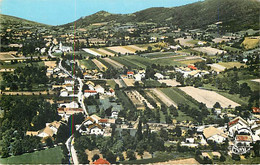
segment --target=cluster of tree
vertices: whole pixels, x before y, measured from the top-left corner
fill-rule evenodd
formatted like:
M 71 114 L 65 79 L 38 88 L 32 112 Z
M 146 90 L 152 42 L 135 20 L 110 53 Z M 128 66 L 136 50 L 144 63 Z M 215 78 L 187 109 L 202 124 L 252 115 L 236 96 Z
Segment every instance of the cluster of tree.
M 0 122 L 0 140 L 2 141 L 1 155 L 5 157 L 9 156 L 9 154 L 21 154 L 25 152 L 31 151 L 40 147 L 40 141 L 37 137 L 33 137 L 25 136 L 25 131 L 32 130 L 37 131 L 45 127 L 45 123 L 49 123 L 55 120 L 59 120 L 60 118 L 57 113 L 57 105 L 48 103 L 41 97 L 28 98 L 19 96 L 14 97 L 10 96 L 1 96 L 0 106 L 4 111 L 4 115 Z
M 194 63 L 195 67 L 196 67 L 201 70 L 209 70 L 212 68 L 206 64 L 208 63 L 206 62 L 211 63 L 208 61 L 199 61 Z
M 182 111 L 189 116 L 193 118 L 200 123 L 202 123 L 203 119 L 205 119 L 210 113 L 207 108 L 205 104 L 201 103 L 199 103 L 199 105 L 198 109 L 193 107 L 188 106 L 190 105 L 179 103 L 181 104 L 178 104 L 178 108 L 181 112 Z
M 85 149 L 92 150 L 99 149 L 101 153 L 110 163 L 115 163 L 118 156 L 121 161 L 125 159 L 122 154 L 125 150 L 128 160 L 135 160 L 136 158 L 134 152 L 135 152 L 142 157 L 145 151 L 149 151 L 152 155 L 155 151 L 164 151 L 165 149 L 164 144 L 164 140 L 156 133 L 152 133 L 148 125 L 145 125 L 145 130 L 143 130 L 143 125 L 141 120 L 138 125 L 138 128 L 135 136 L 131 136 L 129 130 L 122 130 L 121 133 L 117 131 L 115 126 L 112 126 L 112 133 L 111 137 L 104 137 L 92 135 L 90 136 L 81 136 L 75 137 L 75 149 L 78 151 L 85 151 Z M 87 161 L 86 159 L 79 163 L 86 163 Z M 84 152 L 84 157 L 86 158 L 86 154 Z
M 22 90 L 25 88 L 27 88 L 27 90 L 31 90 L 33 84 L 42 84 L 46 85 L 49 80 L 47 76 L 46 77 L 47 68 L 42 66 L 43 67 L 32 66 L 34 65 L 28 66 L 28 65 L 24 67 L 19 67 L 16 69 L 15 69 L 14 73 L 8 73 L 4 72 L 2 75 L 3 79 L 4 80 L 6 85 L 12 90 L 18 90 L 18 89 Z M 4 89 L 4 85 L 0 88 Z

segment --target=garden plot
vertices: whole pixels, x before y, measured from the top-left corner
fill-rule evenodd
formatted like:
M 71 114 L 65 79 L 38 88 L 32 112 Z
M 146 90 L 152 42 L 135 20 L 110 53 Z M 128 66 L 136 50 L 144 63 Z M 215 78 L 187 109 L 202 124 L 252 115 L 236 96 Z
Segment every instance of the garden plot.
M 214 55 L 224 53 L 226 53 L 226 51 L 217 49 L 216 48 L 208 47 L 197 47 L 199 48 L 194 48 L 192 49 L 200 52 L 207 53 L 209 55 Z
M 86 52 L 95 56 L 100 56 L 102 55 L 92 50 L 87 48 L 83 48 L 82 50 L 84 50 Z
M 126 94 L 135 106 L 136 108 L 140 110 L 144 110 L 145 109 L 145 105 L 147 105 L 148 108 L 153 109 L 155 108 L 137 91 L 135 90 L 131 90 L 129 91 L 125 91 Z
M 176 107 L 177 107 L 177 104 L 171 99 L 161 91 L 158 89 L 155 88 L 151 90 L 161 101 L 169 107 L 172 105 Z
M 118 53 L 125 54 L 132 53 L 133 54 L 136 52 L 127 49 L 121 46 L 116 46 L 114 47 L 106 47 L 109 49 L 113 51 Z
M 173 79 L 168 79 L 170 80 L 157 80 L 161 83 L 166 83 L 167 86 L 172 86 L 173 87 L 179 85 L 180 85 L 180 83 Z
M 194 46 L 194 44 L 189 42 L 193 40 L 189 35 L 186 39 L 182 38 L 179 38 L 175 39 L 176 42 L 179 41 L 180 45 L 186 46 L 190 46 L 190 47 Z
M 234 102 L 219 94 L 213 91 L 210 91 L 197 88 L 191 87 L 180 87 L 181 90 L 185 92 L 185 93 L 189 95 L 199 102 L 205 103 L 208 108 L 213 108 L 213 105 L 217 102 L 219 102 L 222 108 L 229 108 L 227 107 L 231 106 L 231 108 L 235 108 L 236 106 L 240 106 L 240 105 Z
M 125 66 L 109 58 L 103 58 L 103 60 L 104 60 L 110 64 L 115 68 L 122 68 Z
M 100 70 L 107 70 L 107 67 L 102 63 L 96 59 L 94 59 L 92 60 L 99 69 Z

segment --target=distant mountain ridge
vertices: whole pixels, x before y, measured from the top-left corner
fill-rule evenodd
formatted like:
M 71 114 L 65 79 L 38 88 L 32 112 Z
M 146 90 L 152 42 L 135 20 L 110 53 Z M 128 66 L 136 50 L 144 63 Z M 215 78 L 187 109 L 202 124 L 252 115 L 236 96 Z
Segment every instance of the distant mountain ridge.
M 126 23 L 130 22 L 134 23 L 143 22 L 150 22 L 168 26 L 172 26 L 176 25 L 183 29 L 187 29 L 202 28 L 208 25 L 221 21 L 223 26 L 228 29 L 232 31 L 237 31 L 251 28 L 255 29 L 259 29 L 260 1 L 258 0 L 206 0 L 182 6 L 169 8 L 159 7 L 150 8 L 130 14 L 112 14 L 105 11 L 101 11 L 91 15 L 82 17 L 76 21 L 66 24 L 58 26 L 52 26 L 39 23 L 31 21 L 16 17 L 0 14 L 1 29 L 7 25 L 14 24 L 18 24 L 31 27 L 35 26 L 56 27 L 70 28 L 75 22 L 77 28 L 84 28 L 94 23 L 109 22 Z
M 82 17 L 74 22 L 67 24 L 61 26 L 65 27 L 70 26 L 76 22 L 77 27 L 82 28 L 94 23 L 107 22 L 114 21 L 119 23 L 136 22 L 152 22 L 161 24 L 165 24 L 176 25 L 182 28 L 192 29 L 195 28 L 201 28 L 205 26 L 219 21 L 223 22 L 223 25 L 232 30 L 239 30 L 247 28 L 251 28 L 255 29 L 259 28 L 259 20 L 260 2 L 257 0 L 206 0 L 178 7 L 169 8 L 159 7 L 151 8 L 136 12 L 132 14 L 112 14 L 105 11 L 101 11 L 89 16 Z

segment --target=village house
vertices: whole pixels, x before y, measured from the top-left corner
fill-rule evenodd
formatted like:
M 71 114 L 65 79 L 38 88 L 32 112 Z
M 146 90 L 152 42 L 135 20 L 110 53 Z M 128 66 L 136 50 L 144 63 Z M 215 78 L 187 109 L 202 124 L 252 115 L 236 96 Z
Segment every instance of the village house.
M 59 104 L 59 107 L 64 108 L 79 108 L 79 106 L 77 102 L 75 101 L 73 101 L 69 103 L 65 103 Z
M 46 127 L 44 129 L 37 131 L 28 131 L 27 130 L 26 135 L 32 136 L 36 136 L 40 137 L 44 139 L 48 137 L 53 137 L 53 135 L 56 135 L 59 128 L 61 124 L 61 123 L 57 121 L 53 121 L 52 123 L 46 123 Z
M 230 137 L 234 137 L 235 133 L 242 129 L 246 129 L 247 131 L 249 128 L 249 124 L 248 126 L 247 120 L 246 122 L 243 118 L 239 117 L 236 117 L 236 118 L 232 120 L 228 123 L 229 127 L 229 135 Z
M 127 72 L 127 77 L 130 78 L 134 78 L 134 72 L 130 71 Z
M 211 127 L 206 128 L 203 130 L 203 134 L 204 136 L 207 140 L 207 141 L 211 140 L 216 142 L 217 143 L 222 143 L 226 140 L 227 136 L 223 131 L 224 130 L 218 129 L 216 128 L 211 126 Z
M 69 117 L 74 114 L 80 113 L 84 113 L 83 109 L 81 108 L 58 108 L 57 111 L 58 111 L 58 115 L 59 115 L 66 120 L 68 120 Z
M 163 79 L 165 77 L 160 73 L 155 73 L 154 76 L 159 80 Z
M 114 96 L 115 95 L 115 91 L 111 88 L 110 87 L 109 91 L 106 91 L 106 95 L 110 96 Z
M 105 90 L 102 86 L 98 85 L 94 87 L 95 91 L 97 91 L 99 93 L 104 94 Z
M 84 90 L 84 95 L 87 99 L 89 96 L 93 96 L 99 93 L 95 90 Z
M 74 84 L 74 80 L 71 78 L 65 78 L 64 80 L 64 84 L 72 84 L 73 85 Z
M 91 125 L 88 127 L 88 130 L 89 134 L 102 135 L 104 134 L 104 131 L 102 126 L 96 123 Z

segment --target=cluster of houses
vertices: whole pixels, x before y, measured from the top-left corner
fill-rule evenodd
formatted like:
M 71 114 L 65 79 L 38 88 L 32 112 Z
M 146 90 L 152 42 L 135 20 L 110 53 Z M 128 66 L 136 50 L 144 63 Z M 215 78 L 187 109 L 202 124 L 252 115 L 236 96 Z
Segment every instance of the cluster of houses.
M 111 136 L 111 124 L 115 124 L 115 119 L 103 119 L 99 117 L 96 115 L 92 115 L 90 116 L 85 118 L 84 123 L 83 121 L 82 125 L 77 125 L 76 128 L 80 128 L 79 131 L 82 134 L 88 134 L 92 135 L 92 134 L 96 135 L 107 136 Z
M 214 142 L 217 144 L 222 144 L 226 142 L 228 142 L 230 153 L 234 153 L 239 155 L 244 154 L 250 151 L 252 144 L 260 140 L 260 121 L 259 119 L 251 120 L 247 120 L 247 121 L 240 117 L 237 117 L 233 119 L 224 127 L 219 127 L 216 125 L 202 126 L 198 126 L 197 129 L 197 136 L 195 139 L 194 137 L 188 138 L 183 142 L 180 144 L 183 146 L 193 147 L 197 147 L 199 144 L 204 145 L 208 145 L 210 141 Z

